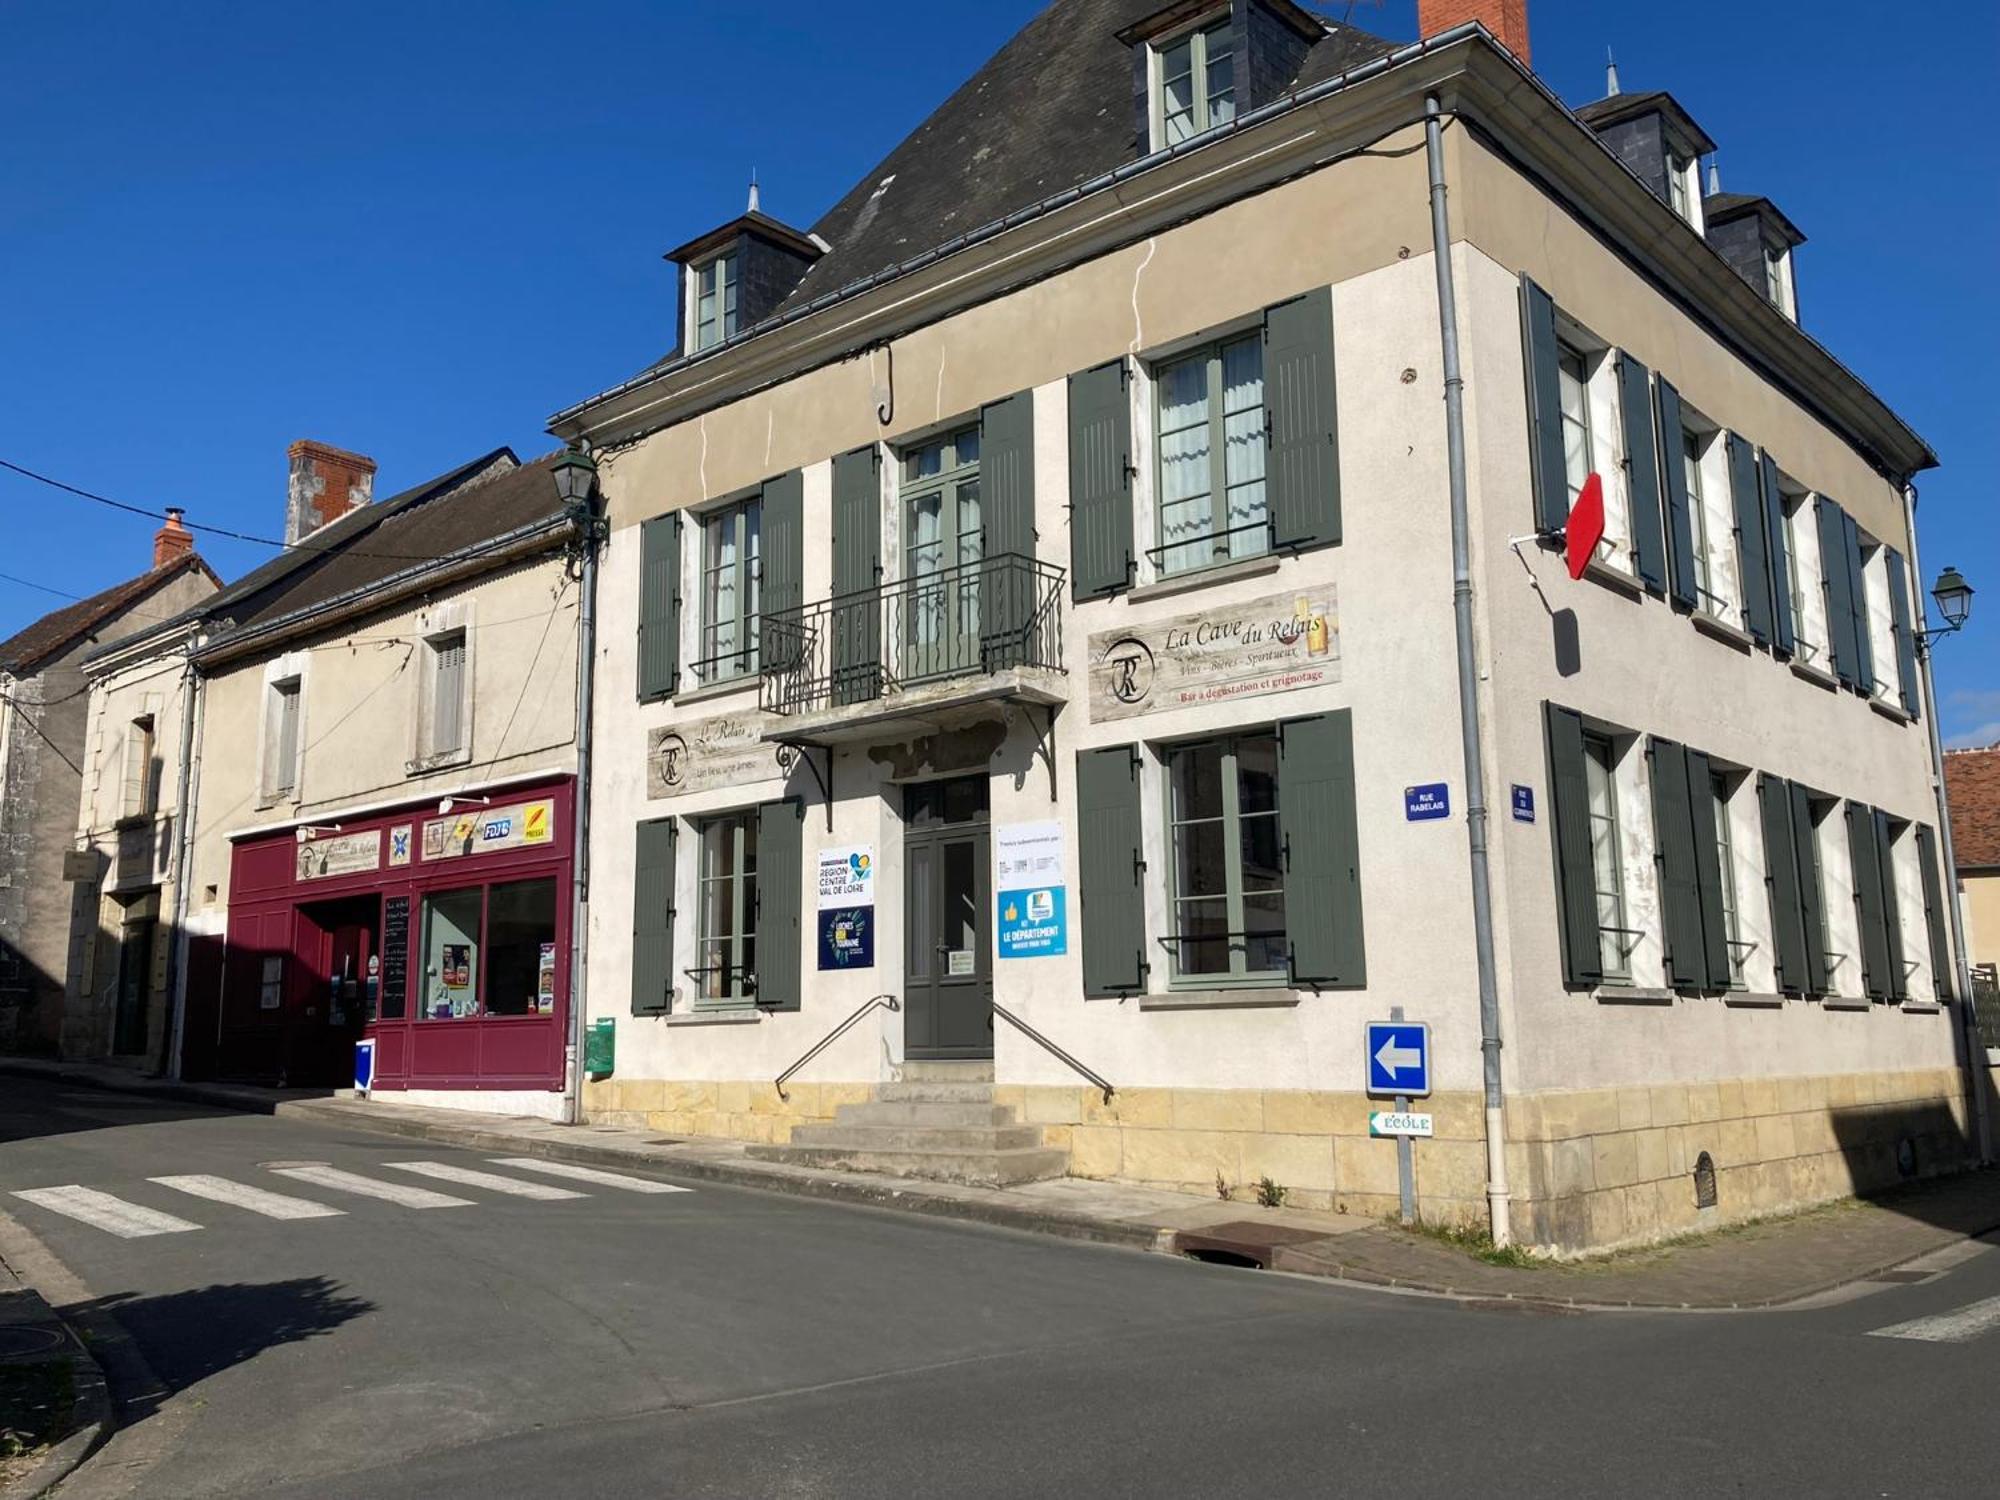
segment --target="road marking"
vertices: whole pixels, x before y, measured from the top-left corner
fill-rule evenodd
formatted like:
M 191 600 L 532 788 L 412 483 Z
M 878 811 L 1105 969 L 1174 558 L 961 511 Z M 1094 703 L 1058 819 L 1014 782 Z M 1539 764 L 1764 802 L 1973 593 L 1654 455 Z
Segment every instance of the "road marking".
M 75 1219 L 127 1239 L 198 1230 L 202 1225 L 126 1202 L 111 1195 L 75 1185 L 17 1191 L 13 1195 L 56 1213 Z
M 1966 1342 L 2000 1324 L 2000 1296 L 1975 1302 L 1945 1314 L 1916 1319 L 1870 1331 L 1869 1336 L 1933 1342 Z
M 658 1194 L 688 1192 L 692 1189 L 569 1163 L 531 1158 L 492 1159 L 493 1164 L 528 1170 L 635 1192 Z
M 328 1166 L 304 1166 L 274 1169 L 277 1175 L 327 1188 L 385 1200 L 416 1209 L 474 1206 L 470 1201 L 417 1187 L 373 1179 Z
M 388 1167 L 504 1194 L 545 1201 L 582 1198 L 588 1195 L 567 1189 L 536 1182 L 526 1182 L 468 1168 L 427 1160 L 383 1162 Z
M 235 1206 L 273 1219 L 299 1220 L 343 1215 L 343 1210 L 308 1200 L 275 1193 L 208 1174 L 184 1174 L 156 1177 L 149 1180 L 191 1195 Z

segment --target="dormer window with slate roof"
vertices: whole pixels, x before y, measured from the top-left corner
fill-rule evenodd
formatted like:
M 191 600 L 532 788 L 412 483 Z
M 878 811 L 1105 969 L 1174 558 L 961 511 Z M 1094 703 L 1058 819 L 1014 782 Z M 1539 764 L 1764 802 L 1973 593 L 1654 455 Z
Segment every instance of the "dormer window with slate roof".
M 1614 92 L 1577 110 L 1578 117 L 1592 129 L 1619 160 L 1699 234 L 1705 226 L 1699 178 L 1699 159 L 1717 147 L 1670 94 L 1660 90 L 1630 94 Z
M 1326 25 L 1288 0 L 1179 0 L 1117 32 L 1118 40 L 1133 48 L 1134 94 L 1142 153 L 1171 148 L 1235 120 L 1238 116 L 1283 94 L 1295 85 L 1308 51 L 1329 32 Z
M 1706 239 L 1737 273 L 1788 319 L 1798 322 L 1798 305 L 1792 252 L 1806 237 L 1769 199 L 1759 196 L 1716 192 L 1705 199 Z
M 750 208 L 742 216 L 669 252 L 665 258 L 680 267 L 680 347 L 690 355 L 716 347 L 771 316 L 827 248 L 825 244 L 766 215 L 757 209 L 754 188 Z
M 732 250 L 685 271 L 690 283 L 687 295 L 691 320 L 687 335 L 687 347 L 692 351 L 701 351 L 724 341 L 737 332 L 738 306 L 738 255 Z

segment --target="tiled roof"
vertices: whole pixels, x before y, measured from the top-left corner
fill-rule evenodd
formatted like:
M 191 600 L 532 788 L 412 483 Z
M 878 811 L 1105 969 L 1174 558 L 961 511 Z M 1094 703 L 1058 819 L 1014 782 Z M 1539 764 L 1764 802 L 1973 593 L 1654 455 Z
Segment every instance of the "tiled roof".
M 18 676 L 28 674 L 49 658 L 56 655 L 124 611 L 142 602 L 159 588 L 190 571 L 200 571 L 219 586 L 221 580 L 198 554 L 189 553 L 92 596 L 50 612 L 0 644 L 0 669 Z
M 1943 760 L 1955 858 L 1960 869 L 2000 869 L 2000 745 L 1992 748 L 1948 752 Z

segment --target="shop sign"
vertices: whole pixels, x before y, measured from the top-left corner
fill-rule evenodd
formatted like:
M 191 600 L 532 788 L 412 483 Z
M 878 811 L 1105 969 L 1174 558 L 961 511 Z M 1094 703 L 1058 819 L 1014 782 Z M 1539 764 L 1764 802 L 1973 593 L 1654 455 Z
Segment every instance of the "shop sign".
M 999 825 L 995 832 L 998 954 L 1001 959 L 1062 955 L 1067 951 L 1066 878 L 1063 830 L 1059 821 Z
M 757 712 L 739 712 L 648 731 L 646 743 L 648 798 L 655 799 L 782 778 L 785 774 L 779 747 L 761 741 L 766 716 Z
M 296 878 L 301 881 L 331 878 L 377 870 L 381 860 L 381 830 L 315 838 L 297 846 Z
M 1091 721 L 1102 722 L 1152 712 L 1308 688 L 1340 680 L 1338 623 L 1333 586 L 1325 583 L 1308 592 L 1290 592 L 1095 634 L 1089 638 L 1089 697 Z
M 404 824 L 391 827 L 388 863 L 391 867 L 403 867 L 411 864 L 413 833 L 413 825 Z
M 826 971 L 874 966 L 874 870 L 871 845 L 822 849 L 818 865 L 819 970 Z
M 428 861 L 457 858 L 465 855 L 547 845 L 553 840 L 555 830 L 554 803 L 549 798 L 505 807 L 469 810 L 423 823 L 423 858 Z

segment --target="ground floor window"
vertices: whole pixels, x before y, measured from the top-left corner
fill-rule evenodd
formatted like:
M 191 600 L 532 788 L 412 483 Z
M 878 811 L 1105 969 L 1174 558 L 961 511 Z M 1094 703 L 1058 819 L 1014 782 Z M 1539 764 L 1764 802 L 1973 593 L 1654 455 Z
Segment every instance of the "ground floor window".
M 1166 753 L 1169 788 L 1171 855 L 1170 945 L 1175 977 L 1208 981 L 1273 981 L 1285 976 L 1288 950 L 1278 791 L 1278 746 L 1275 734 L 1264 731 L 1171 747 Z
M 502 1017 L 554 1014 L 559 881 L 551 875 L 484 886 L 428 893 L 422 897 L 422 1001 L 418 1018 L 431 1021 L 460 1020 L 484 1015 Z
M 699 911 L 700 915 L 697 991 L 703 1001 L 712 1004 L 749 1003 L 756 995 L 757 853 L 759 813 L 753 808 L 705 820 L 700 823 Z
M 424 999 L 420 1014 L 424 1020 L 455 1020 L 475 1017 L 478 1013 L 479 952 L 482 921 L 483 889 L 474 888 L 429 894 L 424 899 Z

